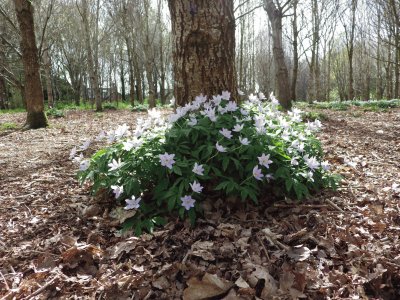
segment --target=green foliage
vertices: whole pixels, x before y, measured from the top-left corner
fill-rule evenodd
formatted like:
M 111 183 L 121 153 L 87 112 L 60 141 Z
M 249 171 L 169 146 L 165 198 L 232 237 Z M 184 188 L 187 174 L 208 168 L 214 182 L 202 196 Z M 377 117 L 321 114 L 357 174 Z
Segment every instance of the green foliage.
M 65 117 L 65 114 L 63 110 L 55 108 L 51 108 L 47 110 L 46 113 L 48 117 L 58 118 L 62 118 Z
M 322 188 L 333 188 L 337 186 L 338 178 L 328 173 L 328 163 L 323 161 L 323 154 L 320 143 L 312 133 L 321 126 L 320 121 L 301 123 L 301 112 L 297 110 L 285 114 L 279 111 L 277 101 L 274 97 L 271 105 L 253 96 L 239 108 L 233 101 L 228 102 L 229 93 L 224 92 L 222 96 L 214 97 L 213 102 L 199 96 L 193 103 L 177 109 L 168 122 L 163 121 L 160 113 L 154 110 L 149 112 L 150 118 L 146 121 L 139 121 L 136 130 L 130 135 L 126 125 L 120 126 L 114 131 L 108 132 L 105 138 L 113 144 L 98 151 L 89 160 L 80 160 L 80 171 L 78 175 L 81 183 L 91 181 L 93 194 L 104 189 L 114 194 L 120 204 L 127 205 L 125 209 L 137 209 L 137 214 L 125 221 L 124 228 L 134 228 L 136 234 L 140 234 L 143 230 L 151 231 L 155 225 L 163 224 L 165 218 L 174 213 L 183 218 L 188 217 L 193 225 L 201 209 L 199 203 L 207 196 L 216 194 L 222 197 L 233 195 L 239 197 L 244 201 L 258 203 L 260 194 L 269 190 L 299 199 L 305 198 L 312 192 Z
M 133 112 L 144 112 L 148 110 L 149 108 L 148 104 L 138 104 L 132 107 L 131 105 L 130 110 Z
M 313 111 L 307 111 L 309 112 L 304 112 L 302 115 L 302 120 L 305 121 L 312 121 L 319 120 L 324 121 L 328 119 L 328 118 L 324 113 Z
M 367 111 L 375 111 L 379 112 L 394 108 L 400 108 L 400 99 L 393 99 L 391 100 L 374 100 L 362 101 L 358 100 L 337 102 L 339 101 L 327 102 L 315 102 L 311 104 L 308 104 L 304 102 L 296 103 L 296 106 L 303 108 L 309 107 L 319 109 L 329 109 L 341 111 L 345 111 L 349 109 L 349 108 L 353 106 L 362 108 L 362 110 Z
M 15 130 L 19 128 L 20 127 L 16 124 L 12 122 L 4 122 L 6 123 L 1 123 L 0 126 L 0 131 L 2 131 Z

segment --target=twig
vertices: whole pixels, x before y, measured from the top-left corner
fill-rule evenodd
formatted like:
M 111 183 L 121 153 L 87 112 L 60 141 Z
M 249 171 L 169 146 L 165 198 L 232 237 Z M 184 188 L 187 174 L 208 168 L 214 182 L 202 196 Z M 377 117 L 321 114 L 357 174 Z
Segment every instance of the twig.
M 182 264 L 185 265 L 187 260 L 190 255 L 192 251 L 190 248 L 182 260 Z
M 334 208 L 340 211 L 340 212 L 344 212 L 344 210 L 331 201 L 332 200 L 326 199 L 326 202 L 329 204 Z
M 0 300 L 2 300 L 15 299 L 13 298 L 17 292 L 16 290 L 11 290 L 8 294 L 1 298 Z
M 24 300 L 28 300 L 34 297 L 42 292 L 52 284 L 53 284 L 53 283 L 57 278 L 58 280 L 59 275 L 56 275 L 56 276 L 40 288 L 30 295 L 22 299 Z
M 316 208 L 325 208 L 329 207 L 329 205 L 323 204 L 305 204 L 301 205 L 297 204 L 274 204 L 273 207 L 282 208 L 290 208 L 294 207 L 299 208 L 311 208 L 309 209 Z
M 259 235 L 256 235 L 257 237 L 258 242 L 260 243 L 265 253 L 268 260 L 269 262 L 270 260 L 269 254 L 264 244 Z
M 285 250 L 288 251 L 290 250 L 290 247 L 282 243 L 278 240 L 277 239 L 275 235 L 274 237 L 274 233 L 273 233 L 267 228 L 265 229 L 262 230 L 262 231 L 266 236 L 269 241 L 273 244 L 279 246 L 280 248 Z
M 7 281 L 1 271 L 0 270 L 0 274 L 5 283 L 7 291 L 8 290 L 10 290 L 10 288 L 7 282 Z

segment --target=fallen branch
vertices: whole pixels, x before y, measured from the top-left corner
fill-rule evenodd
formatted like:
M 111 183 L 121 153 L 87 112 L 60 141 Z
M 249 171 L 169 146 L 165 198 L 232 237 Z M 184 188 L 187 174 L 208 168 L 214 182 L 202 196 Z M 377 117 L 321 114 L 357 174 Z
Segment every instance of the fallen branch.
M 28 300 L 36 296 L 42 292 L 51 285 L 52 285 L 55 280 L 58 279 L 59 275 L 56 275 L 56 276 L 40 288 L 30 295 L 22 299 L 24 300 Z

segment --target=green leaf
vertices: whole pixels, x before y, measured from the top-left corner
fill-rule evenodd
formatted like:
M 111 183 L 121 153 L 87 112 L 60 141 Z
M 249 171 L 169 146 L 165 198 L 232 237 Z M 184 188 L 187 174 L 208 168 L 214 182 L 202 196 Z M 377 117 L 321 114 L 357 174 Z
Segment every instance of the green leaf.
M 222 167 L 223 171 L 226 171 L 229 164 L 229 157 L 227 156 L 225 156 L 222 161 Z
M 168 211 L 170 211 L 171 212 L 175 206 L 177 198 L 175 197 L 177 196 L 173 196 L 169 198 L 168 201 L 167 205 L 168 207 Z
M 172 170 L 173 170 L 174 173 L 178 175 L 182 176 L 182 172 L 180 168 L 181 167 L 179 167 L 176 165 L 174 165 Z
M 188 214 L 191 226 L 194 226 L 195 225 L 196 217 L 196 213 L 194 209 L 192 207 L 188 212 Z
M 222 182 L 215 187 L 214 190 L 220 190 L 225 189 L 230 182 L 231 181 L 226 181 Z
M 152 220 L 154 224 L 160 226 L 164 226 L 167 222 L 167 220 L 165 218 L 157 216 L 158 217 L 154 217 Z
M 293 180 L 290 178 L 286 178 L 285 180 L 285 184 L 287 192 L 291 192 L 290 191 L 293 185 Z

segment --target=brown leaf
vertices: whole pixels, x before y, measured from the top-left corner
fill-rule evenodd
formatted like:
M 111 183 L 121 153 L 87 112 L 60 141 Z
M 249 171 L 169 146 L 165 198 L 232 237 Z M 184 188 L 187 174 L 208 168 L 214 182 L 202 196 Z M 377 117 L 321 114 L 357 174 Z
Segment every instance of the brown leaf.
M 187 283 L 189 287 L 185 289 L 183 293 L 183 300 L 198 300 L 205 299 L 222 295 L 226 293 L 234 284 L 233 283 L 220 278 L 216 275 L 211 275 L 213 274 L 206 273 L 200 281 L 195 277 L 190 278 Z

